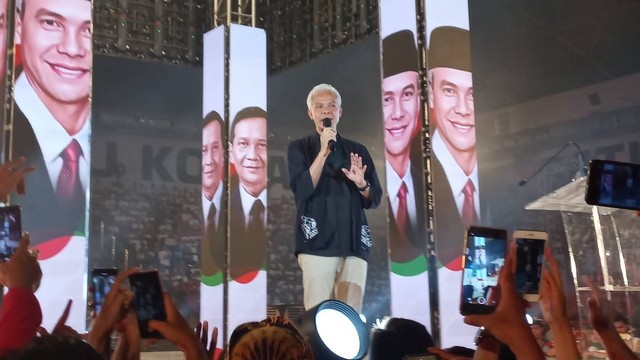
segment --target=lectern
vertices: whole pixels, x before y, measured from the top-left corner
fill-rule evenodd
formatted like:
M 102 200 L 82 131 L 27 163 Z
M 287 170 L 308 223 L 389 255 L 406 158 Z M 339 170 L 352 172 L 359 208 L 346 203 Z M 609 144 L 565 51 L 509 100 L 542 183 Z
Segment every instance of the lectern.
M 612 301 L 615 311 L 628 317 L 636 328 L 640 328 L 640 318 L 633 318 L 634 313 L 640 304 L 640 219 L 634 211 L 587 205 L 584 199 L 586 184 L 586 177 L 581 177 L 558 189 L 526 205 L 526 210 L 543 210 L 560 211 L 566 236 L 571 270 L 576 293 L 581 324 L 588 324 L 588 307 L 586 301 L 590 294 L 589 283 L 595 281 L 606 293 L 608 298 Z

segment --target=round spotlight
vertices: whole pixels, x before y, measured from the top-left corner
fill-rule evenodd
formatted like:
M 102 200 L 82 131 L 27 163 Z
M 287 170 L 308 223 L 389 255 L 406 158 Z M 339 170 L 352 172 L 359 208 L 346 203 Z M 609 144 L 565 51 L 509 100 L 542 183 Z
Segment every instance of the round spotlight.
M 351 306 L 336 300 L 327 300 L 310 309 L 299 318 L 297 325 L 300 331 L 306 335 L 318 359 L 342 360 L 347 359 L 361 359 L 366 355 L 368 347 L 368 332 L 358 313 Z

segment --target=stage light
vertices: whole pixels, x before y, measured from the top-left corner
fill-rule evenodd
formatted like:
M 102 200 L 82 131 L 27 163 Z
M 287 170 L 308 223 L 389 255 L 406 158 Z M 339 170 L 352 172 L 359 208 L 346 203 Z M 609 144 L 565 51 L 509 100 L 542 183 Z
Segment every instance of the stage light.
M 334 300 L 327 300 L 310 309 L 299 318 L 297 324 L 300 331 L 306 335 L 315 353 L 317 358 L 330 360 L 361 359 L 367 354 L 369 336 L 365 323 L 361 320 L 360 315 L 350 306 L 342 302 Z

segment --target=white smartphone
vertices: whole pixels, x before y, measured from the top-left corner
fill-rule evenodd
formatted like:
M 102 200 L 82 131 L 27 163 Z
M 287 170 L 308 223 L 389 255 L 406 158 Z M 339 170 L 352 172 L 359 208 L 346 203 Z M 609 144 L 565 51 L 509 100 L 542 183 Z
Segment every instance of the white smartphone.
M 516 230 L 513 235 L 512 239 L 516 242 L 517 251 L 516 268 L 516 289 L 522 296 L 525 300 L 535 302 L 539 300 L 539 294 L 546 242 L 548 239 L 548 234 L 543 231 Z

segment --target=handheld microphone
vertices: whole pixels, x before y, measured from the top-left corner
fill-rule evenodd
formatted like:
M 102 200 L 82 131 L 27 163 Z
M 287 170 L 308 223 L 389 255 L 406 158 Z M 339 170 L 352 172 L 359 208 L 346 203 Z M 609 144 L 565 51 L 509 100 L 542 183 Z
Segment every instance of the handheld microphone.
M 324 129 L 325 128 L 330 128 L 332 125 L 331 119 L 329 118 L 324 118 L 322 121 Z M 328 147 L 331 152 L 335 150 L 335 140 L 331 139 L 333 140 L 329 140 L 328 145 Z
M 587 175 L 587 165 L 584 159 L 584 155 L 580 147 L 573 141 L 569 141 L 557 152 L 546 161 L 532 174 L 529 177 L 521 179 L 518 183 L 519 186 L 524 186 L 539 173 L 549 165 L 553 160 L 557 158 L 559 154 L 563 152 L 569 145 L 573 145 L 578 151 L 578 156 L 579 166 L 578 170 L 574 176 L 573 180 Z

